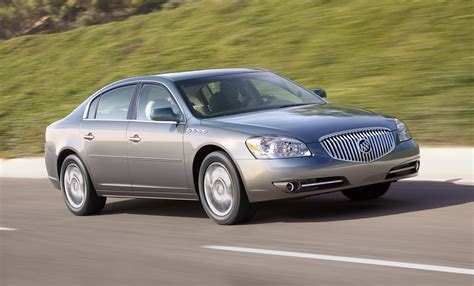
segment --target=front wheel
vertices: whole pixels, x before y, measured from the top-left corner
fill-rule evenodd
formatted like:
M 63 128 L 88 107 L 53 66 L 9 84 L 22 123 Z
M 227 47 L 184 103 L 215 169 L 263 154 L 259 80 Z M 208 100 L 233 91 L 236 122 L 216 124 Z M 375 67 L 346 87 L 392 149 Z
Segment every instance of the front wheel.
M 381 183 L 362 187 L 353 189 L 345 190 L 341 192 L 348 198 L 352 200 L 365 200 L 374 199 L 380 197 L 386 193 L 390 187 L 391 183 L 392 182 L 388 182 L 384 183 Z
M 61 175 L 60 179 L 61 189 L 63 193 L 65 202 L 69 210 L 74 214 L 78 216 L 91 215 L 100 212 L 103 208 L 105 206 L 106 198 L 97 195 L 89 176 L 85 166 L 79 158 L 75 155 L 69 155 L 64 161 L 61 168 Z
M 233 163 L 224 152 L 213 152 L 204 159 L 201 165 L 199 175 L 199 193 L 202 204 L 208 216 L 219 224 L 228 225 L 246 221 L 252 218 L 255 213 L 255 206 L 249 203 L 244 187 Z

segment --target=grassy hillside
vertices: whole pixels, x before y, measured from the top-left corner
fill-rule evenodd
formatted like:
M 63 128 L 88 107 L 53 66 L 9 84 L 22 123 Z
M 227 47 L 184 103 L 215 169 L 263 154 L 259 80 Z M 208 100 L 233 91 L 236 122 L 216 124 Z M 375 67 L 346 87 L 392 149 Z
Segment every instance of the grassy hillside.
M 399 117 L 408 123 L 416 139 L 426 145 L 473 145 L 473 78 L 474 74 L 473 1 L 343 1 L 229 0 L 204 0 L 174 10 L 133 17 L 125 21 L 81 28 L 58 34 L 18 37 L 0 43 L 0 156 L 22 156 L 42 153 L 44 128 L 51 122 L 69 113 L 75 106 L 100 87 L 112 81 L 130 76 L 191 69 L 245 66 L 261 67 L 277 72 L 309 87 L 325 86 L 332 101 L 357 105 Z

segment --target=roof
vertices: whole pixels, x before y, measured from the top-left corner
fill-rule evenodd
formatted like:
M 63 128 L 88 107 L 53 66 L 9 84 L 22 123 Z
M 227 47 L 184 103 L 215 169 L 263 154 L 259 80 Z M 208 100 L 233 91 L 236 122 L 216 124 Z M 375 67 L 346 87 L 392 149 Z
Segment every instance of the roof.
M 228 68 L 226 69 L 213 69 L 203 70 L 189 71 L 170 73 L 159 74 L 155 75 L 143 76 L 132 77 L 124 79 L 117 81 L 105 86 L 96 92 L 97 93 L 103 92 L 104 90 L 108 89 L 124 84 L 137 81 L 149 80 L 158 79 L 164 79 L 174 81 L 186 80 L 191 79 L 208 77 L 226 75 L 257 72 L 264 71 L 263 69 L 251 68 Z
M 261 69 L 251 68 L 227 68 L 225 69 L 210 69 L 204 70 L 188 71 L 171 73 L 157 74 L 156 76 L 162 77 L 174 81 L 186 80 L 190 79 L 206 77 L 226 75 L 244 73 L 263 71 Z

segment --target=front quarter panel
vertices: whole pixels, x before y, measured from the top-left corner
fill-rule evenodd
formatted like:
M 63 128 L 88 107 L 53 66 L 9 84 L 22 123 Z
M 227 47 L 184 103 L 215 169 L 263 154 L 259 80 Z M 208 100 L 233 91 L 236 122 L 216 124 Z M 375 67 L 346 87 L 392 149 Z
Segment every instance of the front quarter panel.
M 211 145 L 216 146 L 227 152 L 235 164 L 242 178 L 243 183 L 250 201 L 254 202 L 312 195 L 328 191 L 315 191 L 289 194 L 277 189 L 271 182 L 342 176 L 348 179 L 349 185 L 336 189 L 330 190 L 333 191 L 394 180 L 385 178 L 391 168 L 419 159 L 419 148 L 414 140 L 398 143 L 395 149 L 385 156 L 371 163 L 351 163 L 332 159 L 318 142 L 307 144 L 314 156 L 309 157 L 268 160 L 255 159 L 246 146 L 245 142 L 247 138 L 257 135 L 253 132 L 247 132 L 204 124 L 196 120 L 188 124 L 184 137 L 184 150 L 187 174 L 189 186 L 197 192 L 193 176 L 193 161 L 198 151 L 202 148 Z M 396 136 L 396 130 L 393 135 Z
M 207 146 L 215 146 L 223 150 L 228 154 L 239 169 L 237 162 L 239 160 L 244 160 L 255 159 L 247 148 L 245 144 L 246 139 L 254 135 L 250 133 L 240 132 L 233 130 L 201 124 L 199 120 L 193 118 L 188 124 L 185 132 L 183 136 L 183 144 L 185 159 L 186 171 L 189 185 L 191 190 L 198 192 L 195 187 L 193 175 L 193 164 L 196 154 L 203 148 Z

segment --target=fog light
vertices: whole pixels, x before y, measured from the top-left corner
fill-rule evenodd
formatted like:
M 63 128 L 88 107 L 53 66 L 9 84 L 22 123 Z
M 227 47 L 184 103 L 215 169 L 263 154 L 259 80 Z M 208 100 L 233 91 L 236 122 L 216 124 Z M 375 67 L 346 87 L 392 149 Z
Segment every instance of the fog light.
M 287 182 L 286 188 L 288 192 L 295 192 L 299 190 L 300 186 L 301 185 L 297 182 L 289 182 L 288 184 Z

